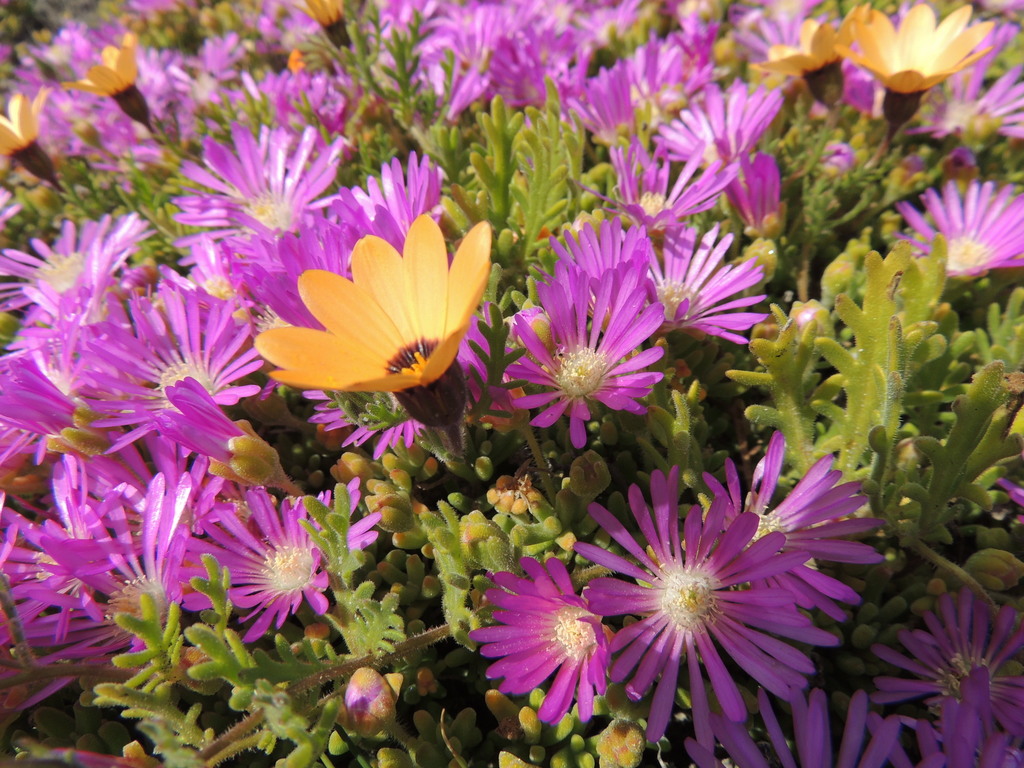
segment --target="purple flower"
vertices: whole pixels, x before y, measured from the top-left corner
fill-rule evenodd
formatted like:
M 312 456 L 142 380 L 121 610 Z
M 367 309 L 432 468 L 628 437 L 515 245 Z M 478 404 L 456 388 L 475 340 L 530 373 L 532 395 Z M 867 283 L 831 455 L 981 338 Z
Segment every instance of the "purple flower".
M 616 517 L 598 503 L 590 504 L 590 514 L 636 562 L 592 544 L 576 543 L 575 552 L 593 562 L 636 580 L 637 584 L 605 577 L 592 580 L 584 592 L 594 612 L 605 616 L 636 614 L 643 618 L 616 633 L 611 650 L 619 654 L 610 670 L 613 681 L 628 679 L 626 693 L 638 701 L 656 684 L 646 733 L 649 741 L 657 741 L 664 733 L 671 716 L 681 662 L 687 662 L 693 715 L 700 743 L 710 743 L 709 707 L 703 681 L 705 671 L 725 716 L 738 723 L 746 719 L 746 708 L 738 686 L 729 673 L 719 650 L 775 695 L 790 701 L 804 686 L 815 665 L 804 653 L 767 633 L 814 645 L 836 645 L 837 637 L 817 628 L 797 609 L 789 592 L 762 585 L 764 580 L 789 571 L 807 560 L 807 552 L 781 552 L 786 536 L 776 531 L 757 538 L 759 516 L 745 512 L 726 524 L 731 500 L 717 495 L 704 517 L 698 505 L 686 515 L 682 538 L 679 531 L 678 466 L 667 475 L 657 470 L 651 476 L 652 509 L 648 507 L 638 485 L 629 487 L 629 503 L 643 539 L 637 540 Z
M 753 260 L 728 265 L 723 262 L 734 237 L 729 233 L 715 245 L 718 229 L 717 224 L 697 242 L 698 230 L 689 227 L 668 234 L 661 257 L 652 254 L 650 265 L 655 295 L 664 307 L 664 327 L 669 328 L 690 329 L 745 344 L 747 340 L 735 332 L 746 330 L 767 317 L 765 313 L 737 312 L 731 310 L 753 305 L 764 299 L 765 295 L 737 296 L 759 283 L 763 276 L 763 268 Z
M 330 214 L 352 232 L 352 245 L 364 235 L 371 234 L 379 236 L 401 251 L 413 221 L 422 214 L 429 214 L 437 221 L 442 211 L 440 203 L 442 178 L 441 170 L 434 167 L 428 157 L 419 158 L 413 151 L 404 165 L 396 158 L 382 168 L 380 180 L 371 177 L 366 183 L 366 191 L 359 188 L 341 188 L 330 208 Z
M 38 305 L 49 319 L 60 316 L 58 306 L 61 295 L 70 295 L 84 289 L 89 292 L 91 308 L 101 306 L 104 292 L 113 285 L 113 276 L 138 248 L 140 242 L 151 234 L 144 220 L 134 213 L 115 219 L 109 216 L 77 226 L 70 219 L 63 222 L 60 235 L 52 245 L 34 237 L 30 242 L 37 255 L 6 248 L 0 256 L 0 275 L 14 279 L 0 281 L 0 311 L 9 311 L 33 304 Z
M 948 701 L 943 708 L 937 727 L 929 720 L 918 720 L 914 723 L 917 745 L 921 758 L 915 768 L 1022 768 L 1024 764 L 1024 750 L 1021 738 L 999 731 L 992 711 L 991 682 L 988 671 L 983 667 L 976 667 L 959 683 L 959 699 Z M 899 744 L 890 756 L 893 768 L 914 768 L 914 764 Z
M 715 162 L 705 169 L 698 179 L 693 178 L 703 160 L 699 153 L 687 161 L 669 189 L 671 167 L 663 147 L 659 145 L 652 155 L 634 138 L 627 151 L 619 147 L 611 147 L 610 160 L 618 178 L 615 199 L 601 197 L 611 203 L 611 207 L 647 229 L 653 236 L 678 226 L 683 218 L 712 208 L 725 188 L 736 176 L 738 169 L 734 164 L 721 168 L 721 163 Z
M 742 495 L 738 474 L 731 460 L 726 461 L 727 490 L 712 475 L 704 474 L 704 480 L 715 497 L 729 497 L 731 504 L 725 515 L 730 522 L 743 513 L 753 513 L 759 516 L 759 535 L 780 530 L 786 537 L 782 552 L 796 551 L 805 553 L 813 560 L 867 564 L 881 561 L 883 556 L 867 544 L 843 540 L 847 536 L 863 533 L 882 525 L 884 521 L 871 518 L 844 519 L 866 503 L 866 498 L 859 493 L 859 483 L 851 482 L 836 485 L 843 473 L 832 469 L 833 456 L 822 457 L 802 477 L 785 498 L 773 507 L 772 502 L 780 478 L 786 445 L 783 433 L 775 432 L 771 439 L 764 457 L 755 468 L 749 494 Z M 847 585 L 803 563 L 786 572 L 765 580 L 765 585 L 790 591 L 799 606 L 806 608 L 816 607 L 836 620 L 843 620 L 846 616 L 835 600 L 858 605 L 860 596 Z
M 986 72 L 1009 43 L 1019 37 L 1020 28 L 1012 24 L 996 25 L 979 47 L 992 49 L 973 66 L 952 76 L 947 80 L 944 95 L 930 103 L 922 118 L 923 126 L 912 131 L 926 133 L 937 138 L 953 135 L 986 136 L 994 129 L 1006 136 L 1024 138 L 1024 82 L 1019 82 L 1024 67 L 1018 65 L 1008 70 L 994 82 L 985 87 Z
M 785 213 L 781 203 L 780 186 L 780 173 L 777 163 L 772 155 L 757 153 L 752 161 L 745 156 L 740 158 L 740 175 L 725 188 L 728 200 L 739 216 L 745 226 L 745 234 L 752 237 L 774 238 L 779 235 L 785 222 Z
M 252 232 L 266 238 L 294 230 L 304 213 L 328 205 L 329 199 L 319 197 L 333 182 L 344 139 L 338 137 L 311 160 L 320 142 L 319 135 L 313 127 L 306 127 L 292 153 L 293 134 L 285 129 L 262 128 L 258 140 L 246 126 L 234 123 L 231 130 L 232 142 L 228 147 L 208 138 L 203 142 L 205 168 L 190 161 L 182 165 L 182 173 L 192 181 L 212 190 L 174 199 L 182 211 L 174 217 L 183 224 L 216 229 L 209 235 L 222 235 Z M 187 245 L 196 240 L 194 235 L 179 240 L 178 245 Z
M 872 645 L 872 651 L 882 660 L 916 675 L 918 680 L 885 676 L 874 678 L 879 691 L 871 696 L 874 701 L 885 704 L 927 696 L 925 703 L 942 711 L 952 703 L 962 700 L 960 687 L 964 679 L 980 668 L 985 670 L 989 679 L 988 692 L 992 715 L 1004 730 L 1014 736 L 1024 736 L 1024 676 L 1008 674 L 1000 668 L 1024 647 L 1024 624 L 1018 624 L 1018 613 L 1010 606 L 1002 606 L 992 621 L 989 607 L 964 587 L 955 601 L 946 593 L 939 598 L 937 614 L 929 611 L 924 616 L 925 630 L 901 630 L 898 636 L 909 657 L 881 644 Z
M 873 713 L 868 713 L 868 696 L 864 690 L 857 690 L 850 699 L 841 740 L 837 749 L 833 749 L 828 700 L 825 691 L 814 688 L 805 699 L 802 695 L 790 701 L 794 731 L 791 749 L 785 730 L 780 725 L 764 689 L 758 692 L 759 711 L 768 737 L 767 742 L 756 743 L 751 737 L 745 724 L 731 721 L 717 714 L 711 716 L 715 735 L 738 768 L 770 768 L 777 765 L 793 768 L 880 768 L 888 764 L 891 752 L 896 748 L 901 723 L 895 715 L 883 720 Z M 688 752 L 699 768 L 722 768 L 723 763 L 716 759 L 710 747 L 687 738 L 686 744 Z M 870 738 L 865 745 L 866 727 L 872 724 Z
M 472 630 L 470 639 L 483 644 L 479 652 L 486 658 L 501 658 L 488 668 L 487 677 L 505 677 L 499 688 L 504 693 L 527 694 L 555 672 L 555 677 L 538 712 L 538 718 L 553 725 L 569 712 L 575 694 L 582 722 L 589 720 L 593 712 L 594 695 L 604 695 L 609 654 L 608 640 L 600 618 L 590 610 L 586 600 L 576 594 L 565 565 L 555 557 L 543 563 L 524 557 L 520 562 L 528 577 L 522 578 L 506 572 L 493 574 L 492 579 L 502 589 L 488 589 L 486 599 L 499 608 L 492 615 L 499 625 Z
M 250 342 L 250 328 L 234 319 L 235 305 L 196 290 L 185 292 L 162 284 L 154 296 L 132 297 L 126 313 L 120 306 L 112 307 L 112 319 L 91 327 L 92 337 L 88 346 L 91 359 L 92 407 L 106 416 L 96 422 L 98 426 L 136 424 L 135 437 L 153 428 L 152 414 L 171 407 L 165 395 L 166 388 L 188 377 L 202 384 L 218 404 L 231 405 L 259 391 L 258 384 L 240 385 L 235 382 L 259 369 L 262 361 Z
M 704 102 L 683 110 L 676 119 L 660 128 L 659 135 L 670 159 L 687 162 L 699 156 L 709 165 L 717 161 L 727 163 L 749 154 L 755 147 L 782 106 L 782 93 L 777 90 L 766 90 L 760 86 L 750 93 L 744 80 L 736 80 L 724 96 L 720 88 L 713 84 L 704 89 Z
M 206 527 L 206 538 L 195 541 L 194 552 L 213 554 L 219 565 L 229 569 L 232 581 L 228 594 L 233 604 L 249 612 L 240 618 L 243 622 L 255 619 L 242 638 L 248 642 L 261 637 L 272 625 L 277 629 L 306 602 L 316 614 L 324 613 L 329 605 L 325 592 L 328 586 L 328 575 L 323 569 L 320 552 L 311 542 L 309 534 L 303 523 L 309 518 L 301 498 L 286 499 L 279 504 L 261 487 L 246 491 L 243 511 L 231 504 L 221 505 L 213 524 Z M 368 530 L 380 520 L 380 513 L 374 513 L 351 525 L 348 532 L 348 544 L 351 549 L 363 549 L 377 539 L 377 532 Z M 193 592 L 185 606 L 195 610 L 206 606 L 208 598 Z M 354 510 L 359 501 L 358 478 L 349 483 L 350 509 Z M 328 505 L 331 501 L 328 494 L 319 499 Z
M 229 463 L 234 455 L 231 444 L 234 439 L 247 436 L 246 432 L 236 423 L 227 418 L 216 401 L 201 383 L 190 377 L 165 388 L 164 395 L 173 408 L 159 411 L 153 417 L 160 434 L 192 451 L 223 464 Z
M 597 401 L 614 410 L 643 413 L 646 409 L 638 402 L 664 374 L 642 370 L 662 357 L 661 347 L 635 352 L 658 329 L 663 314 L 659 304 L 647 304 L 647 291 L 638 269 L 622 268 L 598 280 L 561 262 L 551 283 L 538 284 L 538 295 L 550 326 L 551 348 L 542 341 L 530 321 L 521 316 L 515 317 L 513 329 L 530 354 L 508 367 L 508 376 L 520 378 L 549 390 L 517 398 L 514 405 L 527 409 L 546 406 L 531 422 L 534 426 L 549 427 L 568 411 L 570 419 L 570 438 L 574 447 L 581 448 L 586 442 L 585 422 L 592 418 L 590 404 Z M 588 330 L 589 309 L 593 305 L 593 319 Z
M 600 221 L 596 227 L 588 221 L 578 232 L 566 232 L 564 247 L 553 235 L 550 240 L 551 248 L 559 259 L 576 265 L 591 278 L 597 279 L 625 264 L 647 265 L 654 256 L 651 242 L 643 227 L 633 227 L 624 231 L 620 218 Z
M 946 182 L 941 195 L 933 189 L 927 190 L 921 198 L 934 226 L 922 213 L 905 201 L 895 206 L 918 235 L 906 237 L 923 253 L 931 252 L 931 243 L 937 234 L 943 235 L 947 243 L 947 272 L 951 275 L 978 275 L 990 269 L 1024 265 L 1024 195 L 1013 196 L 1013 185 L 1007 185 L 996 191 L 996 183 L 971 180 L 963 197 L 954 181 Z

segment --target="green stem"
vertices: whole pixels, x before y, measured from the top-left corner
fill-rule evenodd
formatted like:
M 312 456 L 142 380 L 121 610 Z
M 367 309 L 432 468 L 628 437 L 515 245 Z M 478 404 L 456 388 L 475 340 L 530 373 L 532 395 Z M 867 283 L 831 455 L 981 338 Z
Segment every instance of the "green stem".
M 22 685 L 63 678 L 84 678 L 94 679 L 98 678 L 104 681 L 124 682 L 130 680 L 139 670 L 124 669 L 98 664 L 47 664 L 49 665 L 33 666 L 20 673 L 0 679 L 0 690 Z
M 542 480 L 549 503 L 553 504 L 557 491 L 548 469 L 546 461 L 539 443 L 530 425 L 526 423 L 520 429 L 527 443 L 536 466 L 541 475 Z
M 955 578 L 959 580 L 994 611 L 996 607 L 995 602 L 982 585 L 972 576 L 961 567 L 936 552 L 918 538 L 911 540 L 911 547 L 915 552 L 938 568 L 946 571 Z
M 415 636 L 397 645 L 394 652 L 381 656 L 370 654 L 329 668 L 297 682 L 288 687 L 287 692 L 290 695 L 318 688 L 328 681 L 344 677 L 364 666 L 383 666 L 392 661 L 398 660 L 413 652 L 450 636 L 451 632 L 449 625 L 445 624 Z M 264 719 L 263 711 L 257 711 L 244 718 L 218 737 L 198 754 L 208 767 L 218 764 L 212 759 L 226 752 L 231 744 L 261 725 Z M 321 698 L 318 705 L 339 694 L 335 692 Z
M 235 739 L 227 743 L 221 751 L 209 758 L 205 760 L 206 765 L 211 766 L 215 766 L 234 756 L 250 749 L 256 749 L 263 736 L 260 732 L 243 738 Z

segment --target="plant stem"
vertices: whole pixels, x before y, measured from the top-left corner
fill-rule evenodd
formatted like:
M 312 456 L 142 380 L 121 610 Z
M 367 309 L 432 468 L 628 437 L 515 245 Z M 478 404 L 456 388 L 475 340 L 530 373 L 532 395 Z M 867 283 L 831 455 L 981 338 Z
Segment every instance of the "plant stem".
M 525 438 L 535 464 L 540 472 L 542 481 L 548 498 L 548 502 L 553 505 L 557 492 L 550 474 L 548 471 L 548 467 L 539 443 L 530 425 L 527 423 L 521 427 L 521 431 Z
M 910 543 L 913 550 L 938 568 L 946 571 L 959 580 L 994 611 L 996 607 L 995 602 L 982 585 L 961 567 L 936 552 L 919 539 L 915 538 Z

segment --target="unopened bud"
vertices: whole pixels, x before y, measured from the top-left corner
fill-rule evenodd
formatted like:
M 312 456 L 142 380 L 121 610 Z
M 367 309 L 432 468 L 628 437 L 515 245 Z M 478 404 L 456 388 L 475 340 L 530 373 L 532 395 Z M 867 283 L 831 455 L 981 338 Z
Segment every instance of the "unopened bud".
M 593 450 L 588 450 L 572 462 L 569 473 L 569 488 L 574 494 L 588 502 L 593 500 L 608 487 L 611 481 L 610 472 L 603 458 Z
M 460 537 L 465 551 L 472 560 L 482 568 L 491 571 L 509 571 L 514 569 L 513 547 L 508 535 L 492 521 L 486 518 L 478 511 L 474 511 L 460 521 Z
M 361 736 L 372 736 L 382 731 L 394 722 L 398 695 L 396 689 L 392 687 L 392 682 L 398 682 L 398 688 L 401 684 L 401 675 L 397 675 L 398 681 L 390 681 L 372 668 L 362 667 L 354 672 L 345 689 L 344 706 L 339 713 L 338 720 L 347 729 Z
M 988 589 L 998 591 L 1011 589 L 1016 587 L 1024 574 L 1024 564 L 1010 553 L 1001 549 L 988 548 L 976 552 L 969 557 L 964 565 L 964 569 Z
M 640 764 L 646 744 L 646 739 L 643 729 L 636 723 L 628 720 L 616 719 L 611 722 L 597 738 L 597 753 L 600 759 L 600 768 L 637 768 Z

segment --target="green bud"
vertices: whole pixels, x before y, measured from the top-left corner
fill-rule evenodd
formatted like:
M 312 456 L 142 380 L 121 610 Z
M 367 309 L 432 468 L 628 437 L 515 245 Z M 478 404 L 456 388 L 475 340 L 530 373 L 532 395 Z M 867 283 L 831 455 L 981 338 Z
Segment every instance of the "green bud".
M 345 452 L 330 471 L 336 481 L 346 484 L 357 476 L 364 483 L 376 475 L 373 462 L 361 455 L 353 452 Z
M 855 627 L 850 637 L 850 641 L 855 648 L 862 650 L 868 649 L 875 640 L 877 635 L 877 631 L 875 627 L 866 624 L 862 624 Z
M 15 337 L 21 326 L 20 322 L 16 316 L 8 312 L 0 312 L 0 347 L 6 347 Z
M 460 536 L 464 550 L 473 561 L 480 567 L 490 571 L 506 571 L 515 570 L 513 548 L 508 535 L 492 521 L 483 516 L 479 511 L 475 511 L 460 520 Z
M 384 730 L 395 721 L 395 707 L 398 696 L 396 691 L 401 687 L 402 675 L 388 675 L 387 679 L 375 670 L 368 667 L 362 667 L 355 671 L 346 686 L 344 697 L 344 706 L 339 712 L 338 721 L 348 730 L 361 736 L 372 736 Z
M 754 260 L 763 267 L 764 275 L 763 282 L 768 282 L 773 278 L 778 262 L 778 248 L 774 240 L 767 237 L 760 236 L 743 250 L 741 261 Z M 770 230 L 772 223 L 776 223 L 781 229 L 781 222 L 777 218 L 775 222 L 765 223 Z M 750 234 L 759 234 L 755 232 Z M 760 234 L 769 234 L 765 232 Z M 777 235 L 778 231 L 773 234 Z
M 377 759 L 379 768 L 415 768 L 411 758 L 405 751 L 392 748 L 383 748 L 377 751 Z
M 518 719 L 523 732 L 523 739 L 526 744 L 537 744 L 541 738 L 542 732 L 542 725 L 535 710 L 529 707 L 522 707 L 519 712 Z
M 600 733 L 597 739 L 597 754 L 600 759 L 600 768 L 637 768 L 640 764 L 646 744 L 646 738 L 643 730 L 637 723 L 627 720 L 615 719 Z
M 1009 590 L 1017 586 L 1024 574 L 1024 564 L 1010 553 L 1001 549 L 987 548 L 974 553 L 967 560 L 964 565 L 964 569 L 988 589 L 998 591 Z
M 606 464 L 602 457 L 593 450 L 588 450 L 572 462 L 569 473 L 569 488 L 575 495 L 589 502 L 594 499 L 609 486 L 611 479 L 610 473 Z
M 51 437 L 47 442 L 47 446 L 50 450 L 61 453 L 77 453 L 89 456 L 95 456 L 103 453 L 111 445 L 105 433 L 89 428 L 66 427 L 59 432 L 59 437 Z
M 474 462 L 473 468 L 476 475 L 481 481 L 489 481 L 493 475 L 494 469 L 493 462 L 489 456 L 479 456 Z
M 976 539 L 978 546 L 982 549 L 989 548 L 1011 550 L 1013 547 L 1012 537 L 1009 531 L 1003 528 L 980 528 L 976 534 Z
M 539 768 L 538 766 L 526 762 L 517 756 L 507 751 L 501 751 L 498 757 L 498 764 L 499 768 Z

